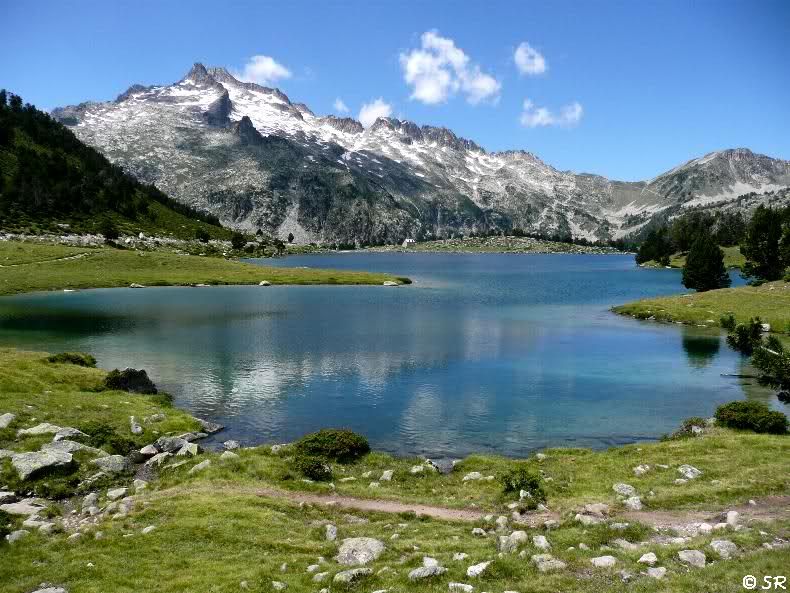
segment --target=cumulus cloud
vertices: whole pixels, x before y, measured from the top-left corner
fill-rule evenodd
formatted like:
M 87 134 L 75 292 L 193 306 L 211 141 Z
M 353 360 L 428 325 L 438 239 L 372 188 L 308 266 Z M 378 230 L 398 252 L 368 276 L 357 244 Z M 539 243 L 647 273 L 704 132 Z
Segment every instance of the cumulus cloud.
M 421 47 L 400 55 L 400 62 L 406 83 L 412 88 L 411 98 L 427 104 L 437 104 L 445 102 L 452 96 L 459 92 L 465 95 L 468 102 L 474 105 L 487 100 L 494 102 L 498 99 L 502 84 L 492 76 L 482 71 L 478 65 L 471 63 L 470 59 L 455 43 L 452 39 L 442 37 L 435 31 L 428 31 L 421 36 Z
M 583 113 L 583 109 L 580 103 L 576 102 L 566 105 L 560 108 L 559 112 L 554 112 L 545 107 L 538 107 L 531 100 L 526 99 L 523 104 L 523 109 L 520 119 L 522 125 L 528 128 L 554 126 L 571 127 L 577 124 L 581 120 Z
M 342 99 L 338 97 L 334 102 L 333 106 L 336 112 L 341 114 L 348 113 L 349 109 Z
M 526 42 L 522 42 L 515 51 L 514 56 L 514 60 L 518 70 L 523 75 L 535 75 L 544 73 L 547 68 L 545 57 L 532 47 Z
M 363 104 L 360 110 L 358 118 L 361 124 L 366 128 L 370 126 L 380 117 L 389 117 L 392 112 L 392 106 L 385 102 L 381 97 L 369 103 Z
M 279 80 L 291 78 L 292 74 L 287 68 L 270 57 L 262 55 L 255 55 L 246 63 L 241 73 L 237 75 L 240 80 L 257 83 L 263 85 L 269 85 L 274 83 Z

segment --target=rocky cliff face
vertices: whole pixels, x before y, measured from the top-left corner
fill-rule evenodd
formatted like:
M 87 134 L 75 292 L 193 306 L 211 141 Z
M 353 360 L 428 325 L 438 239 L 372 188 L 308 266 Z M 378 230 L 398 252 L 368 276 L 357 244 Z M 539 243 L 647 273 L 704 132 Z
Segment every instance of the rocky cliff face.
M 292 232 L 298 241 L 377 243 L 450 236 L 485 231 L 506 231 L 513 228 L 596 239 L 619 237 L 637 231 L 654 217 L 676 212 L 685 207 L 729 201 L 744 193 L 773 191 L 790 185 L 790 163 L 739 149 L 711 153 L 646 182 L 617 182 L 595 175 L 558 171 L 524 150 L 488 153 L 472 141 L 458 137 L 450 130 L 382 117 L 367 129 L 351 118 L 317 117 L 305 104 L 293 103 L 279 90 L 239 81 L 225 70 L 196 64 L 180 82 L 165 86 L 134 85 L 112 102 L 83 104 L 54 110 L 53 116 L 71 127 L 82 140 L 96 147 L 140 179 L 154 184 L 180 201 L 215 213 L 227 225 L 245 229 L 259 229 L 283 237 Z

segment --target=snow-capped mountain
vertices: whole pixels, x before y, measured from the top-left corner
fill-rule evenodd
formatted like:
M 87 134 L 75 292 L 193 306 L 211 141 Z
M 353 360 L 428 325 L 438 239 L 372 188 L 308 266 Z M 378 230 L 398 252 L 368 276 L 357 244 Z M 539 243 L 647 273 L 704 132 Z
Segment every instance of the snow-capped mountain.
M 380 118 L 366 130 L 356 119 L 315 115 L 305 104 L 293 103 L 279 90 L 239 81 L 223 68 L 209 68 L 197 63 L 181 81 L 167 86 L 132 86 L 113 102 L 84 104 L 53 110 L 53 116 L 72 128 L 78 137 L 142 180 L 153 184 L 180 201 L 212 212 L 231 227 L 263 230 L 283 237 L 292 232 L 298 241 L 380 243 L 514 228 L 594 239 L 624 236 L 641 228 L 655 216 L 666 216 L 688 206 L 727 201 L 747 192 L 763 193 L 790 185 L 790 163 L 739 149 L 716 152 L 691 161 L 647 182 L 618 182 L 595 175 L 558 171 L 527 151 L 489 152 L 445 128 L 422 126 L 401 119 Z

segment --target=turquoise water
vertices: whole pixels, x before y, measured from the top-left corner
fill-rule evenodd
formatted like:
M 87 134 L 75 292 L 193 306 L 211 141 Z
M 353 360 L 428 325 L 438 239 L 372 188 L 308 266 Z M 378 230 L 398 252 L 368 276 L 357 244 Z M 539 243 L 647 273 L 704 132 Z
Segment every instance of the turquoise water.
M 676 293 L 681 289 L 679 271 L 637 269 L 631 256 L 378 254 L 351 253 L 264 260 L 266 264 L 386 271 L 411 277 L 416 283 L 407 287 L 239 287 L 114 289 L 24 295 L 0 300 L 0 344 L 53 351 L 82 350 L 95 353 L 102 368 L 144 367 L 159 386 L 175 395 L 176 404 L 227 426 L 220 439 L 236 438 L 246 444 L 284 442 L 325 426 L 348 427 L 368 435 L 374 447 L 400 453 L 451 455 L 488 451 L 518 456 L 549 445 L 600 447 L 660 437 L 690 415 L 710 415 L 719 403 L 745 397 L 745 385 L 721 374 L 740 372 L 742 362 L 713 331 L 631 320 L 609 313 L 609 306 L 646 296 Z

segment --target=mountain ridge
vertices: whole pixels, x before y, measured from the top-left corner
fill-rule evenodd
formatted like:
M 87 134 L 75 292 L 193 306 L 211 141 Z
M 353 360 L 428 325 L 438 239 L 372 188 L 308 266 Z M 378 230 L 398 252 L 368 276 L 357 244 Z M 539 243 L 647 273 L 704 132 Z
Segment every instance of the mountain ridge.
M 197 62 L 181 81 L 161 86 L 132 85 L 113 102 L 90 102 L 54 110 L 52 115 L 138 178 L 154 184 L 185 203 L 214 212 L 227 225 L 250 230 L 258 228 L 283 237 L 293 232 L 298 242 L 395 243 L 407 238 L 430 239 L 473 233 L 509 232 L 513 229 L 601 240 L 635 234 L 657 217 L 670 216 L 686 207 L 726 201 L 749 192 L 765 193 L 790 186 L 790 163 L 741 148 L 716 151 L 689 161 L 646 181 L 617 181 L 596 174 L 560 171 L 525 149 L 489 152 L 473 141 L 456 135 L 452 130 L 394 118 L 379 118 L 366 129 L 355 118 L 316 115 L 306 104 L 294 102 L 280 90 L 238 80 L 224 68 L 208 68 Z

